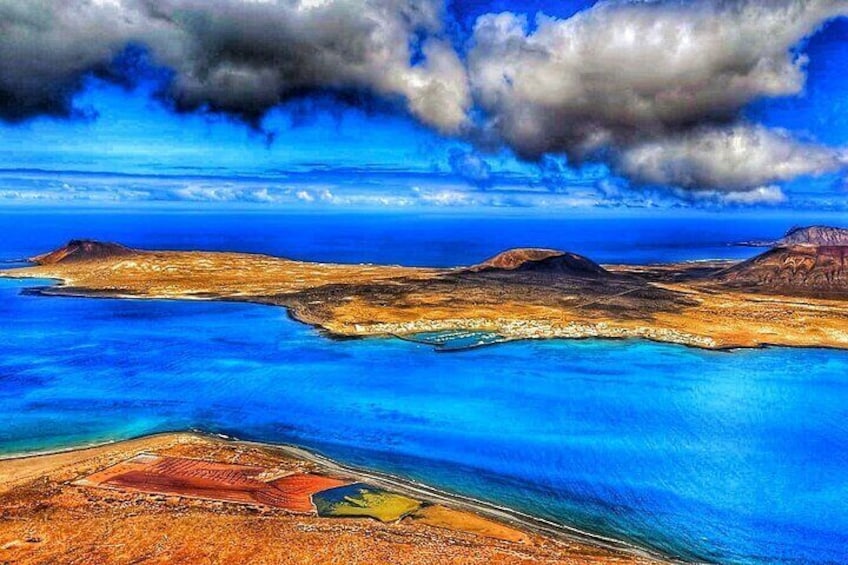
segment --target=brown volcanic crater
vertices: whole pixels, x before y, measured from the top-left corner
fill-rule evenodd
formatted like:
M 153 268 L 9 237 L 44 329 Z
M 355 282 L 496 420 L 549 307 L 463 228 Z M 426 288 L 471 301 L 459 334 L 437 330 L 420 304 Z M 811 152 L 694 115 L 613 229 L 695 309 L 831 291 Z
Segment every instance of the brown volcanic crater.
M 64 246 L 53 251 L 30 258 L 30 262 L 40 265 L 54 265 L 60 263 L 71 263 L 105 259 L 136 254 L 138 251 L 119 244 L 85 239 L 76 239 L 70 241 Z
M 532 248 L 520 248 L 509 250 L 499 254 L 470 269 L 479 272 L 506 271 L 518 273 L 553 274 L 587 277 L 601 277 L 614 275 L 586 257 L 573 253 L 550 249 Z

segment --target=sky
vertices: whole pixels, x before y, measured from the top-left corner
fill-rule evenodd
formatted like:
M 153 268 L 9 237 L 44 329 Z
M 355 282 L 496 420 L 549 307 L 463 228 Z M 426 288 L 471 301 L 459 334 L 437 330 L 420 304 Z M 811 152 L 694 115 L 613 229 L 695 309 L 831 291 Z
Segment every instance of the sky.
M 422 208 L 619 209 L 767 209 L 848 212 L 848 0 L 591 1 L 427 0 L 69 0 L 65 2 L 0 0 L 0 206 L 221 206 L 418 209 Z

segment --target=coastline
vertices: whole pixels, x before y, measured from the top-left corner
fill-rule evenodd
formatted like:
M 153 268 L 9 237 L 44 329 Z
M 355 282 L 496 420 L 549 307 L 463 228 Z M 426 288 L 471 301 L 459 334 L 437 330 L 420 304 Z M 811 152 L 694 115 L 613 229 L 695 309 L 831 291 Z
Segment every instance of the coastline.
M 567 563 L 682 563 L 640 547 L 545 521 L 491 504 L 441 491 L 420 483 L 343 464 L 298 446 L 271 444 L 242 440 L 196 431 L 184 432 L 161 432 L 124 440 L 110 441 L 92 445 L 4 455 L 0 459 L 0 500 L 21 489 L 27 491 L 27 484 L 49 482 L 56 473 L 69 472 L 78 479 L 72 482 L 79 485 L 79 466 L 85 467 L 85 474 L 116 462 L 130 454 L 156 452 L 171 444 L 196 444 L 205 448 L 207 454 L 222 450 L 262 453 L 266 457 L 290 460 L 315 472 L 344 477 L 424 501 L 428 505 L 442 506 L 462 515 L 469 514 L 500 524 L 508 531 L 525 532 L 530 546 L 523 549 L 548 544 L 562 547 L 553 554 L 563 553 Z M 498 549 L 504 542 L 478 539 L 485 547 Z M 448 537 L 463 533 L 461 520 L 454 530 L 448 529 Z M 71 481 L 62 481 L 63 488 L 91 489 L 87 486 L 69 486 Z M 172 509 L 180 507 L 180 503 L 171 501 L 167 506 Z M 534 562 L 547 562 L 540 556 L 534 556 Z M 365 530 L 378 524 L 364 523 Z M 85 463 L 91 460 L 99 460 L 97 464 Z M 9 549 L 9 542 L 0 539 Z
M 803 344 L 763 341 L 747 345 L 732 344 L 720 345 L 706 345 L 702 342 L 676 341 L 640 335 L 626 335 L 612 336 L 592 334 L 584 335 L 550 335 L 530 337 L 510 337 L 504 336 L 502 340 L 467 347 L 447 349 L 433 348 L 438 353 L 461 353 L 468 350 L 493 347 L 516 342 L 535 340 L 589 341 L 594 340 L 632 342 L 643 341 L 653 343 L 679 346 L 690 349 L 722 353 L 732 353 L 739 351 L 777 348 L 800 349 L 816 349 L 838 351 L 848 351 L 848 344 Z M 185 302 L 228 302 L 273 307 L 279 306 L 267 301 L 220 297 L 143 296 L 94 291 L 78 288 L 68 291 L 62 290 L 65 284 L 63 280 L 37 277 L 7 276 L 0 268 L 0 279 L 17 280 L 21 281 L 34 279 L 53 280 L 54 284 L 22 288 L 21 292 L 35 296 L 100 300 L 174 301 Z M 283 307 L 287 318 L 297 323 L 311 327 L 327 339 L 338 341 L 365 339 L 396 339 L 421 345 L 432 345 L 424 341 L 415 338 L 415 333 L 410 334 L 383 332 L 360 334 L 338 333 L 319 324 L 298 318 L 291 308 Z M 800 299 L 787 297 L 788 301 Z M 0 462 L 5 458 L 0 454 Z M 762 301 L 769 297 L 760 297 Z
M 438 334 L 435 345 L 438 350 L 454 350 L 501 341 L 536 339 L 642 339 L 712 350 L 755 348 L 767 345 L 848 349 L 848 312 L 844 307 L 848 297 L 806 287 L 757 283 L 757 277 L 796 276 L 781 261 L 811 261 L 808 251 L 780 252 L 775 260 L 767 251 L 762 269 L 751 271 L 753 259 L 734 264 L 718 261 L 639 265 L 600 265 L 572 253 L 528 248 L 509 250 L 471 267 L 428 268 L 391 265 L 308 262 L 252 253 L 141 250 L 90 240 L 73 240 L 63 247 L 33 258 L 29 267 L 0 270 L 0 277 L 46 279 L 53 284 L 26 291 L 42 295 L 132 299 L 213 300 L 254 303 L 284 307 L 290 317 L 334 337 L 402 337 L 414 339 L 420 334 Z M 461 337 L 457 342 L 443 342 L 443 336 L 454 333 L 489 334 L 478 343 Z M 830 275 L 817 272 L 814 281 Z
M 565 339 L 643 340 L 713 351 L 727 351 L 773 347 L 848 349 L 848 312 L 843 307 L 844 301 L 834 299 L 745 293 L 733 290 L 725 294 L 686 284 L 656 283 L 655 288 L 672 289 L 684 297 L 696 297 L 700 304 L 672 310 L 644 313 L 642 318 L 587 314 L 578 307 L 567 311 L 510 304 L 503 306 L 506 312 L 465 304 L 458 306 L 455 316 L 445 317 L 442 309 L 438 320 L 431 318 L 432 311 L 424 304 L 398 310 L 391 305 L 370 306 L 346 300 L 329 314 L 312 312 L 314 304 L 325 300 L 307 300 L 312 295 L 293 291 L 269 294 L 212 290 L 201 292 L 179 287 L 165 292 L 116 285 L 107 277 L 95 283 L 80 281 L 55 265 L 0 270 L 0 278 L 47 281 L 52 284 L 23 288 L 22 292 L 40 296 L 103 299 L 137 300 L 222 301 L 282 307 L 290 319 L 312 327 L 331 339 L 397 338 L 415 342 L 415 334 L 460 331 L 500 334 L 499 343 L 527 340 Z M 615 266 L 616 272 L 639 272 L 643 269 L 673 269 L 680 263 L 646 266 Z M 307 291 L 323 292 L 325 288 L 334 293 L 337 283 L 323 285 L 316 282 L 317 287 L 309 287 Z M 352 289 L 369 290 L 373 285 L 353 281 L 347 285 Z M 80 264 L 95 268 L 100 267 L 98 260 Z M 352 316 L 367 317 L 367 322 L 348 319 Z M 390 278 L 379 282 L 379 286 L 392 284 Z M 440 351 L 457 352 L 470 347 Z M 370 264 L 367 269 L 380 269 Z M 405 268 L 392 266 L 391 270 Z
M 444 327 L 435 327 L 429 322 L 406 322 L 402 324 L 385 323 L 371 326 L 356 325 L 355 331 L 342 331 L 299 315 L 295 308 L 256 298 L 212 296 L 146 295 L 69 286 L 68 281 L 59 277 L 8 275 L 0 268 L 0 278 L 21 280 L 36 279 L 53 281 L 54 284 L 24 288 L 22 293 L 34 296 L 116 300 L 213 301 L 234 302 L 276 307 L 282 306 L 288 318 L 298 323 L 312 327 L 329 339 L 340 340 L 371 338 L 393 338 L 424 345 L 431 345 L 414 338 L 416 334 L 454 330 L 503 332 L 503 327 L 491 330 L 485 321 L 480 325 L 473 320 L 448 320 Z M 688 336 L 684 333 L 669 333 L 657 335 L 650 330 L 634 332 L 624 331 L 609 333 L 602 322 L 600 327 L 572 325 L 560 331 L 544 330 L 512 334 L 500 333 L 501 339 L 495 342 L 453 349 L 434 348 L 438 352 L 456 353 L 481 347 L 492 347 L 506 343 L 529 340 L 589 340 L 593 339 L 610 340 L 640 340 L 714 351 L 730 351 L 738 349 L 755 349 L 773 346 L 810 347 L 806 345 L 789 345 L 765 343 L 718 345 L 710 337 Z M 836 349 L 848 349 L 848 345 L 823 345 L 818 347 Z

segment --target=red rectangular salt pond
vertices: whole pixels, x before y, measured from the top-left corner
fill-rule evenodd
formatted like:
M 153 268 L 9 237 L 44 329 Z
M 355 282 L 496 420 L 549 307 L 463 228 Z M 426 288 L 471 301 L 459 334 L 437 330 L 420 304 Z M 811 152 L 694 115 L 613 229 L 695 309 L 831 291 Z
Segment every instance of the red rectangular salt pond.
M 318 492 L 351 483 L 344 480 L 316 474 L 293 474 L 265 482 L 261 477 L 269 470 L 263 467 L 232 464 L 192 459 L 142 454 L 87 477 L 76 483 L 83 486 L 95 486 L 125 491 L 139 492 L 272 507 L 300 513 L 316 513 L 311 496 Z

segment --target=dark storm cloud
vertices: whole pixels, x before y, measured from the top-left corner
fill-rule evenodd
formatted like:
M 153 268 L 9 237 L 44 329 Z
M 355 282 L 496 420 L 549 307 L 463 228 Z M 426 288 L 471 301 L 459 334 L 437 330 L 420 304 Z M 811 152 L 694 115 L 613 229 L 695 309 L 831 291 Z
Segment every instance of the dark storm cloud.
M 0 117 L 14 121 L 41 114 L 65 116 L 73 113 L 72 96 L 81 86 L 84 73 L 100 68 L 109 63 L 123 47 L 129 32 L 126 23 L 108 16 L 108 12 L 101 7 L 88 3 L 69 2 L 67 6 L 60 7 L 54 2 L 36 0 L 28 2 L 0 1 Z
M 73 112 L 72 97 L 89 73 L 107 74 L 114 60 L 129 45 L 145 46 L 153 62 L 173 72 L 163 94 L 176 109 L 186 111 L 209 108 L 256 122 L 271 108 L 287 100 L 317 92 L 364 93 L 396 101 L 424 123 L 445 132 L 457 132 L 465 122 L 470 99 L 464 68 L 451 45 L 441 38 L 442 4 L 434 0 L 72 0 L 63 2 L 0 0 L 0 116 L 12 121 L 42 114 L 65 116 Z M 419 54 L 415 65 L 410 63 L 413 51 Z

